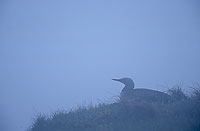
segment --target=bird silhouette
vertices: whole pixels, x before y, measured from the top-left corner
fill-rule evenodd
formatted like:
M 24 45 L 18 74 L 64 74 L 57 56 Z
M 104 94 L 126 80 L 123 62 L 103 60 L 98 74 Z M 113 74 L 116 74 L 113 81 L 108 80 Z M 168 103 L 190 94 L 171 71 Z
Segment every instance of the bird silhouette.
M 122 90 L 120 94 L 120 101 L 127 101 L 140 100 L 149 102 L 153 102 L 168 103 L 172 101 L 172 100 L 171 96 L 163 92 L 158 91 L 149 89 L 141 88 L 134 89 L 135 84 L 134 83 L 132 79 L 130 78 L 124 78 L 120 79 L 112 79 L 112 80 L 120 82 L 124 84 L 125 86 Z

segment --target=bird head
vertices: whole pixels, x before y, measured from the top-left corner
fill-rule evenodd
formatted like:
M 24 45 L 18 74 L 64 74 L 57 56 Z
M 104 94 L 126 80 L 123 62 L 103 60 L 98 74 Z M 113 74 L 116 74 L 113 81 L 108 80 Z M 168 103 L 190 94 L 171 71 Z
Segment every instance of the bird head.
M 124 84 L 126 88 L 127 87 L 134 88 L 134 83 L 132 79 L 130 78 L 122 78 L 120 79 L 112 79 L 112 80 L 120 82 Z

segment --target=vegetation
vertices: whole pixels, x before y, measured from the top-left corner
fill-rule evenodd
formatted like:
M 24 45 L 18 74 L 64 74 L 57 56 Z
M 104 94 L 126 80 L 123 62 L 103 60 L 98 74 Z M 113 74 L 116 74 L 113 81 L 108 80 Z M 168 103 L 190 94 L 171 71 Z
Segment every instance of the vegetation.
M 151 103 L 144 101 L 132 101 L 126 102 L 118 101 L 112 104 L 101 104 L 94 106 L 82 107 L 73 111 L 66 112 L 62 111 L 57 112 L 50 116 L 39 115 L 34 121 L 32 125 L 29 130 L 32 131 L 135 131 L 180 131 L 200 131 L 200 89 L 193 89 L 191 96 L 186 96 L 180 87 L 176 87 L 169 90 L 169 95 L 175 100 L 171 103 L 166 104 L 158 103 Z

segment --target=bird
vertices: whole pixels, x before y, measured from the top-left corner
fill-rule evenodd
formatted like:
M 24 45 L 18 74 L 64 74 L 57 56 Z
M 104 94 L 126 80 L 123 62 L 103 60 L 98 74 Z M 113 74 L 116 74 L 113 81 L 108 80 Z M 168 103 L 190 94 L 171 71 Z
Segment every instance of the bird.
M 122 90 L 120 94 L 120 101 L 129 101 L 140 100 L 148 102 L 153 102 L 164 103 L 168 103 L 172 101 L 172 100 L 171 96 L 163 92 L 150 89 L 142 88 L 138 88 L 134 89 L 135 85 L 132 79 L 127 77 L 119 79 L 112 79 L 112 80 L 120 82 L 124 84 L 125 86 Z

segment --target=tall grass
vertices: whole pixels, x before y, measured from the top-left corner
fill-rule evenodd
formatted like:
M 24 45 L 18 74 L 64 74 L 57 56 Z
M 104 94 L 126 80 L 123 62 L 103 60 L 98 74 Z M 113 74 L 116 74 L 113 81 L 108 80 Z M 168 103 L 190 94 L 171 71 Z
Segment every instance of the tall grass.
M 118 101 L 114 103 L 110 104 L 101 104 L 93 106 L 90 105 L 85 107 L 81 107 L 75 110 L 67 112 L 65 111 L 60 111 L 56 112 L 50 116 L 41 115 L 37 116 L 29 130 L 32 131 L 135 131 L 183 131 L 200 131 L 200 88 L 195 88 L 191 96 L 186 96 L 180 87 L 175 87 L 171 89 L 170 88 L 169 93 L 174 100 L 174 102 L 166 104 L 158 103 L 151 103 L 144 101 L 140 101 L 124 102 Z
M 174 101 L 186 100 L 188 98 L 182 90 L 181 86 L 177 85 L 178 86 L 175 86 L 172 88 L 168 90 L 168 94 L 171 96 Z

